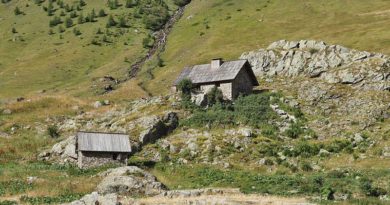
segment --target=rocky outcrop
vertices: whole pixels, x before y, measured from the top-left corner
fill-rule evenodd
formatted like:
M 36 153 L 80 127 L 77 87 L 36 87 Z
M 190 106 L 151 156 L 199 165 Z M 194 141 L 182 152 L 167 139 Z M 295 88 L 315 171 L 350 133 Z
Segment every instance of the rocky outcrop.
M 122 167 L 114 169 L 111 169 L 101 174 L 104 178 L 97 188 L 98 193 L 104 195 L 114 193 L 120 194 L 124 194 L 150 196 L 158 195 L 159 194 L 166 190 L 165 186 L 161 183 L 157 181 L 156 177 L 149 173 L 137 167 L 131 166 L 126 167 Z
M 304 76 L 314 78 L 320 78 L 326 82 L 333 84 L 337 83 L 344 84 L 349 84 L 357 88 L 367 90 L 390 90 L 390 57 L 382 54 L 371 53 L 363 51 L 359 51 L 336 45 L 328 45 L 321 41 L 306 40 L 296 41 L 290 41 L 283 40 L 273 43 L 266 49 L 262 49 L 241 54 L 241 59 L 247 59 L 252 66 L 256 75 L 260 77 L 266 78 L 274 76 L 287 76 L 291 77 L 298 76 Z
M 140 134 L 139 139 L 140 144 L 143 145 L 154 142 L 158 139 L 172 131 L 177 127 L 179 122 L 178 118 L 177 113 L 173 112 L 167 112 L 161 119 L 159 118 L 153 118 L 152 123 L 147 123 L 150 125 Z
M 52 150 L 41 152 L 38 156 L 38 160 L 44 161 L 55 160 L 59 162 L 61 164 L 65 163 L 69 163 L 76 164 L 77 160 L 76 143 L 76 136 L 72 136 L 54 145 L 51 149 Z

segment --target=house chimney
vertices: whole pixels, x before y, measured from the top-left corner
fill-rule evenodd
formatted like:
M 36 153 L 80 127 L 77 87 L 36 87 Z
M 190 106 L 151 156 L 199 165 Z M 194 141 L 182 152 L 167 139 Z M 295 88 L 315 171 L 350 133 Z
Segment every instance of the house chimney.
M 211 64 L 211 69 L 217 69 L 221 66 L 223 62 L 222 58 L 215 58 L 217 59 L 212 59 Z

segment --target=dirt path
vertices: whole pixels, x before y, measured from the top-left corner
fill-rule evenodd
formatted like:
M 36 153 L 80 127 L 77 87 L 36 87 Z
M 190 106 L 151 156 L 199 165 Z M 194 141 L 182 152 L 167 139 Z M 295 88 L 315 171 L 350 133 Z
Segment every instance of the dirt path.
M 168 191 L 159 196 L 144 198 L 133 199 L 127 198 L 123 198 L 120 200 L 123 204 L 128 205 L 207 205 L 211 204 L 216 205 L 255 205 L 259 204 L 264 205 L 315 205 L 304 198 L 287 198 L 275 196 L 267 196 L 255 194 L 251 194 L 249 195 L 241 193 L 238 189 L 227 189 L 209 188 L 207 189 L 183 190 L 176 190 Z

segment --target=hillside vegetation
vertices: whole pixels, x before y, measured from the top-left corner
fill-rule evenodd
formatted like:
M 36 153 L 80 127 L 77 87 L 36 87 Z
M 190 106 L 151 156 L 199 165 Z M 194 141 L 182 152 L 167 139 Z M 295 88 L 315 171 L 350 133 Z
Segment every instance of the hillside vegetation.
M 308 39 L 321 40 L 331 44 L 337 44 L 360 50 L 390 54 L 390 42 L 388 36 L 390 36 L 390 11 L 390 3 L 385 0 L 373 0 L 369 2 L 362 0 L 337 0 L 323 1 L 311 0 L 307 1 L 293 0 L 286 1 L 280 0 L 244 0 L 240 1 L 226 0 L 205 1 L 195 0 L 186 8 L 184 16 L 177 24 L 169 37 L 166 50 L 161 57 L 164 62 L 165 67 L 159 67 L 152 63 L 144 68 L 143 80 L 148 91 L 154 94 L 159 94 L 163 92 L 167 92 L 169 87 L 185 65 L 208 63 L 211 58 L 222 57 L 226 59 L 236 59 L 244 52 L 267 47 L 270 43 L 281 39 L 294 40 Z
M 58 0 L 13 0 L 0 2 L 0 97 L 14 97 L 42 90 L 46 90 L 79 96 L 90 96 L 96 94 L 101 94 L 103 89 L 99 87 L 100 78 L 104 76 L 112 76 L 120 80 L 126 79 L 131 64 L 144 54 L 146 50 L 143 40 L 153 32 L 162 27 L 169 17 L 177 8 L 173 1 L 141 0 L 131 0 L 127 1 L 121 0 L 100 1 L 86 0 L 82 1 Z

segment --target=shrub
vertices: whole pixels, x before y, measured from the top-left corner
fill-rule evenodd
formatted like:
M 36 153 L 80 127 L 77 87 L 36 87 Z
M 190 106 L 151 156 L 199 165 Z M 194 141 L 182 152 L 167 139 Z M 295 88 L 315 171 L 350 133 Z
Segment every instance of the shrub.
M 191 2 L 191 0 L 174 0 L 174 4 L 175 4 L 179 6 L 184 6 Z
M 58 138 L 59 136 L 59 132 L 58 127 L 54 125 L 50 125 L 47 129 L 47 132 L 50 137 L 54 138 Z
M 20 15 L 24 13 L 18 8 L 20 7 L 15 7 L 14 12 L 15 15 Z
M 194 86 L 193 85 L 191 80 L 187 78 L 186 78 L 182 80 L 178 83 L 178 88 L 179 90 L 182 94 L 182 96 L 191 95 L 191 93 L 193 89 Z
M 69 28 L 73 26 L 73 20 L 70 18 L 66 18 L 65 23 L 66 28 Z
M 212 106 L 216 104 L 217 103 L 222 103 L 223 101 L 223 94 L 221 90 L 217 87 L 213 87 L 206 95 L 207 105 L 211 107 Z
M 302 126 L 298 123 L 292 123 L 289 128 L 285 131 L 285 134 L 289 137 L 295 139 L 299 137 L 304 131 L 301 127 Z
M 107 15 L 104 9 L 100 9 L 102 10 L 99 10 L 98 16 L 101 17 L 105 17 Z
M 15 27 L 12 28 L 12 33 L 15 33 L 13 34 L 17 33 L 17 31 Z
M 74 35 L 77 36 L 78 36 L 82 34 L 80 30 L 76 28 L 74 28 L 73 31 Z
M 362 178 L 360 186 L 361 189 L 366 196 L 374 197 L 378 197 L 386 194 L 386 191 L 383 189 L 377 187 L 373 187 L 372 182 L 372 181 L 366 178 Z
M 306 172 L 312 171 L 313 169 L 310 163 L 305 161 L 301 163 L 301 169 Z
M 138 0 L 127 0 L 126 3 L 126 8 L 132 8 L 138 5 L 139 1 L 138 3 Z
M 334 200 L 334 194 L 335 192 L 331 187 L 327 186 L 325 188 L 324 186 L 321 190 L 321 198 L 327 200 Z
M 152 0 L 151 2 L 150 0 L 150 5 L 143 5 L 141 9 L 138 10 L 138 15 L 143 16 L 143 21 L 145 25 L 146 28 L 152 30 L 152 31 L 156 31 L 162 28 L 168 20 L 169 18 L 169 14 L 168 7 L 165 3 L 164 1 Z
M 60 17 L 56 16 L 51 20 L 49 22 L 49 26 L 52 27 L 56 26 L 57 25 L 62 23 L 62 21 Z
M 245 97 L 241 96 L 235 101 L 234 108 L 235 115 L 237 120 L 242 123 L 257 127 L 268 124 L 269 121 L 276 118 L 276 115 L 270 106 L 269 99 L 269 95 L 263 94 L 265 95 L 250 95 Z
M 116 26 L 117 24 L 117 23 L 113 17 L 114 16 L 110 15 L 107 22 L 106 27 L 109 28 L 113 26 Z
M 58 27 L 58 32 L 61 33 L 65 32 L 65 29 L 61 26 Z
M 145 38 L 144 37 L 142 44 L 144 48 L 152 48 L 154 44 L 155 39 L 154 38 L 153 36 L 149 35 Z
M 0 201 L 0 205 L 17 205 L 19 204 L 15 201 L 12 201 L 6 200 L 4 201 Z

